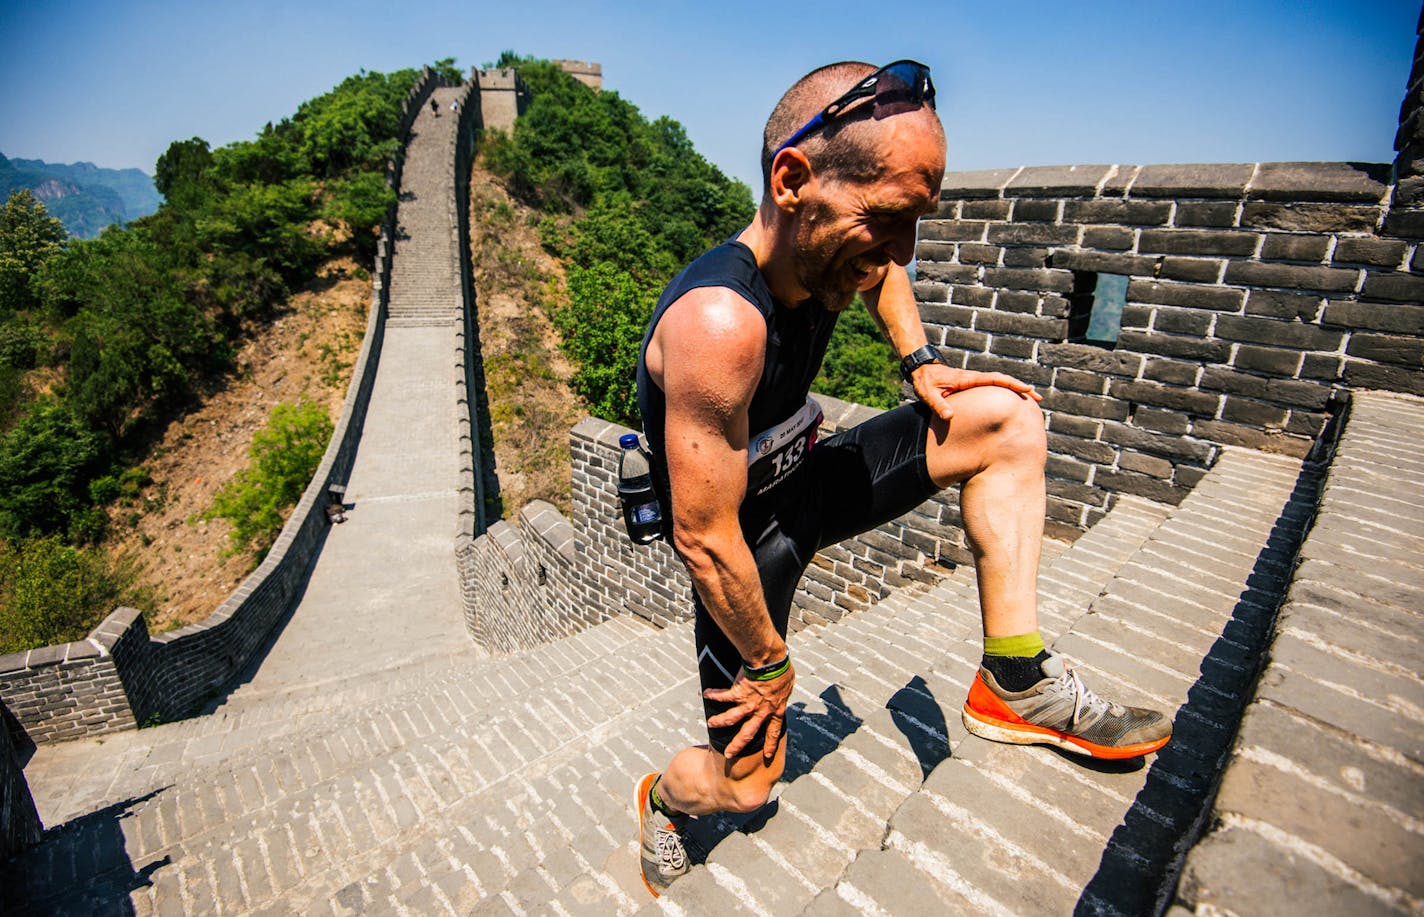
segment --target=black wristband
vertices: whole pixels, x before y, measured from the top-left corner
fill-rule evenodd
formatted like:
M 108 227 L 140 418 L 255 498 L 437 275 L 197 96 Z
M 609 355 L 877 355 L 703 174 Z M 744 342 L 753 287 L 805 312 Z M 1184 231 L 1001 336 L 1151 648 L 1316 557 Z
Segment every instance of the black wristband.
M 900 372 L 905 382 L 911 382 L 913 372 L 921 366 L 934 362 L 943 362 L 939 351 L 931 345 L 927 344 L 911 352 L 900 361 Z
M 764 666 L 752 667 L 743 662 L 742 668 L 748 679 L 759 681 L 767 681 L 775 679 L 784 674 L 790 667 L 789 651 L 781 660 Z

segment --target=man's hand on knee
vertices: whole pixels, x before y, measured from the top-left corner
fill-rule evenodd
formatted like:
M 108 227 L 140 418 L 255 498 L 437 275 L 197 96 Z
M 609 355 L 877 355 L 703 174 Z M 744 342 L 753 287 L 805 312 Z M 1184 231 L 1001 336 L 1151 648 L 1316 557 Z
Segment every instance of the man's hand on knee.
M 1041 397 L 1029 384 L 1002 373 L 992 372 L 988 373 L 954 368 L 938 363 L 928 363 L 916 370 L 913 375 L 913 382 L 916 395 L 929 406 L 934 413 L 947 422 L 955 414 L 947 397 L 955 392 L 979 386 L 1000 386 L 1037 401 L 1042 401 Z
M 708 724 L 713 727 L 725 727 L 742 724 L 737 734 L 728 745 L 724 753 L 728 760 L 735 759 L 745 750 L 765 723 L 766 732 L 762 755 L 768 761 L 775 757 L 776 752 L 785 731 L 785 717 L 795 678 L 794 668 L 789 663 L 786 672 L 778 677 L 763 682 L 750 679 L 740 671 L 732 685 L 725 689 L 709 689 L 703 692 L 705 699 L 737 705 L 709 719 Z

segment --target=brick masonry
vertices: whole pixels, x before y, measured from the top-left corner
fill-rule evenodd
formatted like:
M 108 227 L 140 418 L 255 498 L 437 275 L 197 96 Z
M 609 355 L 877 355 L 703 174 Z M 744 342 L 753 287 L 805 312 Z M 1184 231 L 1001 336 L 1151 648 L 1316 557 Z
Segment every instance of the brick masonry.
M 1424 394 L 1424 280 L 1415 251 L 1424 231 L 1399 216 L 1401 186 L 1393 185 L 1389 164 L 1329 163 L 1259 163 L 1255 164 L 1043 167 L 952 173 L 945 178 L 939 212 L 920 227 L 916 290 L 926 331 L 954 366 L 1008 372 L 1039 386 L 1049 418 L 1049 527 L 1058 531 L 1091 525 L 1121 492 L 1174 503 L 1183 499 L 1227 443 L 1303 457 L 1350 389 L 1367 388 Z M 1098 272 L 1129 277 L 1120 337 L 1114 347 L 1089 343 L 1071 335 Z M 1417 111 L 1408 135 L 1403 150 L 1417 147 Z
M 565 520 L 554 507 L 539 502 L 524 509 L 517 528 L 501 521 L 460 554 L 467 624 L 476 642 L 489 650 L 507 652 L 555 639 L 612 616 L 630 613 L 660 627 L 691 619 L 691 581 L 669 544 L 634 545 L 625 534 L 616 491 L 619 437 L 632 430 L 589 417 L 572 429 L 572 520 Z M 850 612 L 863 610 L 904 585 L 938 580 L 947 567 L 970 560 L 959 523 L 957 493 L 950 491 L 929 500 L 903 518 L 815 555 L 793 601 L 791 629 L 838 620 Z M 826 417 L 823 435 L 851 426 L 877 414 L 877 410 L 818 395 Z
M 44 743 L 134 727 L 150 720 L 178 718 L 194 710 L 244 668 L 288 609 L 304 579 L 309 562 L 325 537 L 327 485 L 346 481 L 355 453 L 379 358 L 388 303 L 394 209 L 383 224 L 374 272 L 373 297 L 364 340 L 331 442 L 313 478 L 266 558 L 208 619 L 152 638 L 139 611 L 121 608 L 109 615 L 85 640 L 0 657 L 0 697 L 33 742 Z M 441 79 L 427 68 L 407 97 L 400 125 L 400 136 L 408 136 L 411 122 Z M 387 176 L 393 187 L 400 187 L 401 159 L 391 162 Z
M 42 830 L 41 822 L 23 772 L 28 742 L 17 722 L 12 726 L 13 717 L 4 704 L 0 702 L 0 862 L 24 849 L 39 842 Z

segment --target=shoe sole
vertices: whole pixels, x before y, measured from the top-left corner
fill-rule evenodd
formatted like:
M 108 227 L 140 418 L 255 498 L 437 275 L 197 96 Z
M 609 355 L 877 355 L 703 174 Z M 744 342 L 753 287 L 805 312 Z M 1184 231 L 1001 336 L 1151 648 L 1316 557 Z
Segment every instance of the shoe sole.
M 643 820 L 641 814 L 646 803 L 649 791 L 658 776 L 658 772 L 652 772 L 645 775 L 636 782 L 634 791 L 633 808 L 637 832 L 639 847 L 640 868 L 639 875 L 650 894 L 655 898 L 659 898 L 661 894 L 648 880 L 641 866 L 643 843 Z
M 1075 754 L 1099 759 L 1118 760 L 1140 757 L 1162 748 L 1170 739 L 1170 735 L 1159 740 L 1123 746 L 1103 746 L 1049 729 L 1028 724 L 1014 724 L 982 716 L 965 706 L 962 711 L 963 724 L 970 733 L 988 740 L 1006 744 L 1029 745 L 1050 745 Z

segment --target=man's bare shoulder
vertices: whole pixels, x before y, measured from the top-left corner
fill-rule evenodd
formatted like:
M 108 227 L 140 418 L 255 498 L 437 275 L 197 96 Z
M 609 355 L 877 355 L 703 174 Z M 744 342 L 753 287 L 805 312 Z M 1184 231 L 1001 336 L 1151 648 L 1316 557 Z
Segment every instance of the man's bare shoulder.
M 668 307 L 659 321 L 649 348 L 647 365 L 660 385 L 667 371 L 694 367 L 703 372 L 711 369 L 736 375 L 753 373 L 759 377 L 764 356 L 766 336 L 766 321 L 758 308 L 744 297 L 726 287 L 709 286 L 694 289 L 686 293 Z

